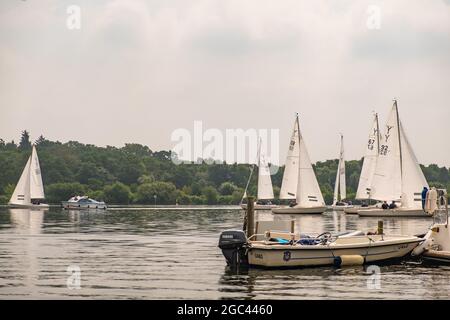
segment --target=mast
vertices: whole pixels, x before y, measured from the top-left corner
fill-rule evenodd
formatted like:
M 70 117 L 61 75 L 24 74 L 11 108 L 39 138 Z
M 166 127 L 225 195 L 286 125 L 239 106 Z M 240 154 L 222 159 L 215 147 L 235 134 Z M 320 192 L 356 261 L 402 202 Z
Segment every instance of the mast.
M 243 196 L 241 200 L 241 201 L 240 205 L 241 204 L 243 203 L 245 196 L 246 198 L 248 188 L 249 186 L 254 169 L 254 164 L 252 164 L 250 171 L 249 179 L 248 179 L 244 192 Z
M 301 145 L 301 139 L 299 121 L 299 117 L 298 113 L 296 113 L 297 131 L 298 142 L 298 146 L 299 150 L 298 151 L 299 157 L 298 164 L 299 168 L 298 172 L 300 173 L 301 170 L 300 169 L 301 159 L 300 161 L 301 151 L 300 149 Z M 298 179 L 297 183 L 296 202 L 300 203 L 298 202 L 301 202 L 297 200 L 299 200 L 299 195 L 298 188 L 299 180 L 301 179 Z
M 377 157 L 379 156 L 380 150 L 380 135 L 379 120 L 378 113 L 375 113 L 376 125 L 377 130 L 376 134 L 377 148 Z M 368 200 L 368 204 L 370 207 L 371 203 L 371 196 L 372 190 L 370 190 L 368 195 L 369 195 Z
M 401 137 L 400 122 L 398 108 L 396 99 L 394 99 L 394 105 L 396 110 L 397 124 L 399 149 L 400 155 L 400 169 L 402 180 L 403 178 L 403 165 L 402 148 Z

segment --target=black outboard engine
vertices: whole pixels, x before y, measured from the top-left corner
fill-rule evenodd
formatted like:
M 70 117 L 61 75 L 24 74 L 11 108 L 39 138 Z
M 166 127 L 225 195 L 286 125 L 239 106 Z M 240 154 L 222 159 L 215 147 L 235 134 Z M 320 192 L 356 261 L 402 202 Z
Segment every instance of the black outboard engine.
M 248 265 L 247 252 L 247 240 L 244 232 L 240 230 L 228 230 L 221 233 L 218 246 L 222 251 L 223 254 L 226 259 L 228 265 L 232 267 L 236 267 L 244 265 Z

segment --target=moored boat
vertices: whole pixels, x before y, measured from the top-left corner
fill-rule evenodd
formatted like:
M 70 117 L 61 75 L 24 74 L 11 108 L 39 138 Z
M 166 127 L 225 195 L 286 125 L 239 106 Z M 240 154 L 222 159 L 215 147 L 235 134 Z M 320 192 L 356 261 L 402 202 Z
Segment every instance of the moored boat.
M 358 232 L 334 236 L 327 232 L 315 237 L 297 234 L 287 231 L 267 231 L 262 234 L 255 234 L 247 239 L 244 232 L 239 230 L 227 230 L 220 235 L 219 246 L 229 266 L 235 267 L 243 265 L 254 267 L 285 268 L 322 266 L 331 265 L 339 266 L 346 265 L 358 265 L 403 257 L 409 254 L 423 239 L 415 236 L 389 236 L 382 234 L 366 234 Z M 262 236 L 262 240 L 252 240 Z

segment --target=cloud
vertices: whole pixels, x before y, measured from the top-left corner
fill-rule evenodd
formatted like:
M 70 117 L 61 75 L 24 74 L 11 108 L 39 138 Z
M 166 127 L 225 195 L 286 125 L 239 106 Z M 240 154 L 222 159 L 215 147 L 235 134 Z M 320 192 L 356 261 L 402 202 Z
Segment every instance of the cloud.
M 304 134 L 313 160 L 335 158 L 337 153 L 337 132 L 346 134 L 347 155 L 351 158 L 361 158 L 372 110 L 378 110 L 384 117 L 394 96 L 398 97 L 403 122 L 420 160 L 425 163 L 435 162 L 450 165 L 450 150 L 432 148 L 427 141 L 440 139 L 447 125 L 449 93 L 445 86 L 450 82 L 450 25 L 448 1 L 386 1 L 208 0 L 113 0 L 109 1 L 67 0 L 57 1 L 43 0 L 38 2 L 2 1 L 0 6 L 0 137 L 17 139 L 21 129 L 28 128 L 34 134 L 62 140 L 73 139 L 103 145 L 120 145 L 125 142 L 141 142 L 155 149 L 171 148 L 170 133 L 177 128 L 191 128 L 194 120 L 202 120 L 207 128 L 280 128 L 282 159 L 295 112 L 300 112 Z M 82 12 L 82 28 L 78 31 L 67 30 L 65 22 L 67 5 L 80 5 Z M 381 30 L 366 29 L 368 5 L 379 5 L 382 15 Z M 423 122 L 425 105 L 429 114 L 438 115 L 432 122 Z M 86 116 L 103 122 L 100 128 L 86 121 Z M 78 125 L 71 127 L 65 122 L 68 116 Z

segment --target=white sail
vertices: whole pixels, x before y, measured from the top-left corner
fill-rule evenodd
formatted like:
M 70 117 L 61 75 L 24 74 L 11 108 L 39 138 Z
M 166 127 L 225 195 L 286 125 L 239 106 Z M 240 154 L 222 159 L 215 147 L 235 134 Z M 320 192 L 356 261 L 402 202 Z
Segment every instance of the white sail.
M 274 197 L 270 170 L 264 154 L 261 153 L 261 143 L 260 145 L 259 151 L 258 176 L 258 183 L 257 198 L 261 200 L 261 199 L 266 200 L 273 199 Z
M 9 204 L 14 205 L 28 205 L 31 203 L 30 192 L 30 169 L 31 157 L 29 157 L 27 162 L 22 173 L 9 202 Z
M 296 198 L 297 206 L 302 207 L 314 207 L 321 206 L 325 205 L 324 201 L 316 176 L 312 167 L 311 161 L 303 138 L 301 134 L 300 129 L 298 129 L 299 139 L 299 159 L 298 182 L 297 187 Z
M 344 149 L 343 138 L 342 136 L 341 147 L 341 153 L 340 168 L 339 173 L 340 171 L 340 195 L 341 199 L 339 200 L 343 200 L 347 198 L 346 191 L 346 169 L 345 164 Z
M 35 146 L 33 145 L 31 157 L 30 170 L 30 198 L 33 199 L 45 199 L 44 189 L 42 179 L 39 161 Z
M 372 127 L 370 131 L 362 168 L 361 172 L 357 191 L 356 195 L 356 199 L 371 199 L 371 194 L 372 182 L 376 167 L 379 151 L 380 134 L 378 118 L 378 114 L 375 114 Z
M 382 136 L 381 143 L 374 176 L 373 175 L 371 198 L 382 201 L 387 201 L 400 200 L 402 192 L 402 180 L 401 155 L 399 133 L 400 133 L 399 126 L 398 112 L 396 103 L 394 103 L 387 122 L 384 135 Z
M 400 132 L 402 152 L 402 189 L 401 206 L 405 208 L 418 209 L 422 209 L 421 194 L 424 186 L 430 189 L 415 155 L 404 131 L 403 126 L 400 121 Z
M 280 199 L 295 199 L 296 197 L 298 181 L 299 163 L 299 134 L 298 130 L 299 126 L 298 119 L 298 115 L 297 115 L 294 123 L 294 127 L 290 141 L 285 166 L 280 193 Z
M 341 135 L 340 151 L 339 158 L 338 166 L 336 176 L 334 193 L 333 204 L 334 206 L 339 200 L 339 190 L 340 192 L 340 199 L 341 201 L 346 198 L 346 175 L 345 164 L 344 153 L 343 136 Z

